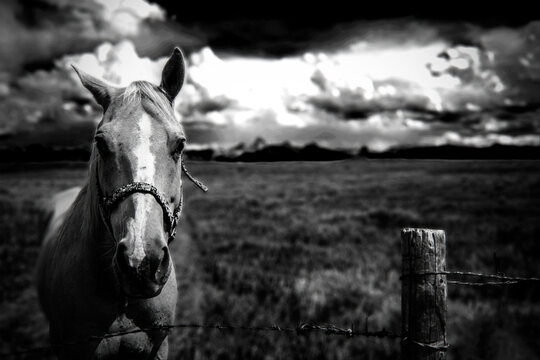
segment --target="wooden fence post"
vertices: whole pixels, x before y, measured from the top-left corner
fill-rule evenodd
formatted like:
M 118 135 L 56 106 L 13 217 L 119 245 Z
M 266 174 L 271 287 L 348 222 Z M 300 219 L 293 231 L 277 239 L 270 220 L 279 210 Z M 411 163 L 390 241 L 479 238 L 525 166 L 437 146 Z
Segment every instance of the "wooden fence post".
M 431 273 L 446 272 L 446 245 L 445 232 L 441 230 L 419 229 L 403 229 L 401 233 L 402 245 L 402 356 L 403 360 L 445 360 L 447 347 L 446 334 L 447 288 L 446 275 L 440 274 L 436 275 Z M 421 275 L 427 273 L 433 275 Z

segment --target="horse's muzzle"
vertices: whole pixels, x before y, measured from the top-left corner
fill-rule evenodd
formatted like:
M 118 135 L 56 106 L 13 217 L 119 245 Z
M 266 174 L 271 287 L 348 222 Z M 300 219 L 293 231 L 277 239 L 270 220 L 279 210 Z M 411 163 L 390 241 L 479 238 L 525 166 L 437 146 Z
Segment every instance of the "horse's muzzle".
M 121 241 L 118 246 L 115 259 L 115 265 L 117 276 L 124 294 L 128 297 L 143 298 L 149 298 L 154 297 L 160 294 L 163 287 L 167 281 L 171 272 L 172 263 L 170 257 L 168 247 L 166 246 L 155 254 L 148 254 L 140 261 L 135 261 L 129 256 L 127 246 Z

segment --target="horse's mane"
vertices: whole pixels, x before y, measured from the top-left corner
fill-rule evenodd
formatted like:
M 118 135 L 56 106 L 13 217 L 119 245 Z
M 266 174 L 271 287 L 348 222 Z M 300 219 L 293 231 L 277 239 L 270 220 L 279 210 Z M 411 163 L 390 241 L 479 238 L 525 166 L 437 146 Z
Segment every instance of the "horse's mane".
M 87 203 L 86 205 L 87 215 L 82 219 L 81 230 L 89 232 L 95 230 L 94 228 L 97 224 L 101 224 L 101 218 L 99 204 L 99 198 L 97 174 L 97 152 L 94 145 L 89 164 L 88 177 L 88 182 L 86 186 L 86 199 Z
M 75 199 L 72 205 L 66 214 L 66 217 L 59 231 L 61 236 L 63 232 L 67 231 L 66 225 L 71 223 L 77 219 L 80 223 L 79 232 L 77 238 L 91 237 L 98 232 L 96 227 L 102 225 L 100 220 L 97 185 L 96 157 L 95 153 L 96 153 L 95 149 L 92 149 L 88 172 L 88 180 Z

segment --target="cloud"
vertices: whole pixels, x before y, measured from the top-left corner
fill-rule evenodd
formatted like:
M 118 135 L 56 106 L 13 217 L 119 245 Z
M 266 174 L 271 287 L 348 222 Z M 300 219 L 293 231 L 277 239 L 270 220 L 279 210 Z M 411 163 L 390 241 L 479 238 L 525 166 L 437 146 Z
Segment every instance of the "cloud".
M 150 4 L 142 0 L 94 0 L 101 6 L 100 17 L 105 23 L 110 24 L 111 29 L 118 34 L 123 35 L 137 35 L 139 31 L 141 24 L 144 20 L 159 20 L 161 21 L 165 19 L 165 11 L 156 4 Z
M 324 52 L 311 52 L 278 60 L 270 60 L 243 58 L 218 58 L 209 48 L 192 64 L 196 69 L 192 80 L 198 89 L 206 89 L 198 99 L 220 96 L 229 99 L 228 105 L 207 119 L 210 123 L 243 125 L 243 129 L 260 126 L 260 118 L 285 126 L 289 117 L 297 127 L 289 127 L 281 132 L 282 137 L 303 138 L 294 129 L 314 135 L 312 130 L 335 135 L 330 141 L 344 144 L 377 142 L 356 132 L 354 126 L 371 135 L 380 130 L 375 137 L 382 140 L 373 145 L 379 148 L 409 141 L 451 141 L 446 137 L 434 136 L 450 126 L 463 137 L 463 144 L 474 143 L 481 145 L 499 141 L 509 143 L 511 138 L 515 138 L 517 143 L 534 143 L 539 136 L 531 135 L 538 131 L 538 122 L 528 109 L 539 101 L 538 97 L 521 95 L 524 89 L 533 89 L 536 74 L 533 70 L 525 79 L 510 75 L 510 67 L 515 71 L 523 66 L 523 56 L 534 59 L 527 48 L 531 40 L 540 37 L 540 32 L 534 23 L 520 28 L 504 30 L 523 40 L 517 46 L 501 50 L 498 43 L 486 41 L 494 30 L 477 28 L 469 29 L 461 37 L 462 44 L 455 44 L 457 37 L 448 40 L 433 30 L 419 42 L 376 41 L 380 34 L 371 35 L 370 42 L 344 42 L 342 48 Z M 334 131 L 327 131 L 321 118 L 332 119 Z M 373 119 L 384 119 L 385 127 L 374 126 Z M 344 125 L 339 122 L 340 118 L 354 122 Z M 261 127 L 261 134 L 269 134 L 267 127 Z M 336 131 L 341 126 L 347 131 Z M 273 119 L 269 120 L 269 113 L 274 114 Z M 529 70 L 536 65 L 528 64 Z M 202 119 L 199 113 L 196 121 Z M 423 138 L 417 137 L 421 131 Z
M 280 143 L 286 141 L 296 144 L 306 144 L 314 141 L 321 145 L 330 147 L 357 148 L 362 145 L 366 145 L 375 150 L 384 150 L 390 147 L 402 144 L 411 144 L 418 143 L 425 133 L 425 128 L 415 128 L 415 124 L 406 119 L 400 123 L 386 114 L 375 114 L 363 122 L 345 122 L 337 121 L 331 117 L 320 117 L 315 121 L 303 127 L 278 123 L 276 114 L 270 110 L 253 118 L 243 126 L 235 126 L 232 122 L 218 123 L 205 123 L 204 129 L 199 127 L 200 122 L 189 122 L 184 125 L 191 144 L 221 147 L 228 147 L 241 142 L 251 142 L 256 138 L 262 136 L 268 143 Z
M 342 40 L 283 57 L 273 58 L 219 53 L 208 47 L 189 52 L 187 81 L 176 102 L 176 112 L 183 119 L 191 144 L 226 146 L 264 136 L 268 142 L 290 141 L 304 143 L 316 140 L 323 145 L 353 147 L 364 145 L 380 150 L 396 145 L 435 143 L 487 144 L 493 142 L 534 143 L 540 127 L 538 113 L 540 102 L 537 95 L 540 73 L 536 49 L 530 47 L 540 38 L 540 26 L 534 22 L 519 28 L 487 29 L 471 26 L 453 33 L 449 26 L 415 23 L 404 26 L 403 20 L 392 25 L 371 28 L 367 25 L 345 31 Z M 97 108 L 80 110 L 91 105 L 91 96 L 84 91 L 70 68 L 71 63 L 85 71 L 121 86 L 139 79 L 159 84 L 162 69 L 167 57 L 145 55 L 155 44 L 142 50 L 138 43 L 144 43 L 158 32 L 174 34 L 163 19 L 164 14 L 160 8 L 146 4 L 137 11 L 112 10 L 117 2 L 92 8 L 96 3 L 86 0 L 97 15 L 80 15 L 93 20 L 89 38 L 97 40 L 96 34 L 138 35 L 121 41 L 102 41 L 91 49 L 63 56 L 53 61 L 50 69 L 26 73 L 23 77 L 3 83 L 0 94 L 12 98 L 0 107 L 11 109 L 22 104 L 28 107 L 22 118 L 29 124 L 39 124 L 45 116 L 41 108 L 50 100 L 69 113 L 77 113 L 81 119 L 98 118 Z M 47 24 L 37 22 L 36 32 L 47 28 Z M 80 26 L 66 21 L 61 29 Z M 57 0 L 54 6 L 73 8 Z M 517 41 L 509 46 L 498 38 Z M 165 36 L 165 42 L 174 40 Z
M 227 99 L 229 110 L 237 109 L 238 115 L 230 121 L 249 121 L 249 112 L 256 118 L 259 111 L 271 110 L 278 114 L 277 121 L 286 124 L 306 125 L 321 110 L 349 119 L 362 119 L 371 114 L 381 111 L 393 111 L 410 108 L 424 108 L 432 111 L 441 110 L 441 99 L 437 90 L 451 87 L 445 79 L 434 78 L 419 59 L 430 59 L 443 49 L 442 43 L 413 49 L 403 48 L 381 50 L 367 49 L 355 45 L 336 53 L 312 53 L 279 59 L 266 59 L 243 57 L 220 58 L 208 47 L 190 56 L 189 82 L 186 88 L 187 102 L 208 101 L 213 98 Z
M 133 43 L 127 39 L 116 44 L 106 42 L 98 46 L 94 52 L 75 55 L 65 56 L 57 61 L 57 66 L 64 69 L 68 69 L 73 65 L 92 75 L 106 80 L 113 84 L 120 86 L 127 86 L 132 82 L 138 80 L 144 80 L 159 84 L 161 79 L 161 73 L 167 58 L 163 57 L 155 60 L 145 57 L 140 57 L 137 52 Z M 76 78 L 75 73 L 72 77 Z
M 497 59 L 482 47 L 450 45 L 439 39 L 432 43 L 414 46 L 355 43 L 333 52 L 313 52 L 277 59 L 237 56 L 218 56 L 208 46 L 188 56 L 188 78 L 177 104 L 177 110 L 186 125 L 196 135 L 190 140 L 201 142 L 218 142 L 230 144 L 263 135 L 270 141 L 308 141 L 310 137 L 331 144 L 354 146 L 361 144 L 368 144 L 379 149 L 396 144 L 422 140 L 420 134 L 433 142 L 444 138 L 434 136 L 450 124 L 459 134 L 474 130 L 484 137 L 493 134 L 517 136 L 519 132 L 537 128 L 533 120 L 507 119 L 504 127 L 492 125 L 524 108 L 528 112 L 526 104 L 516 104 L 507 99 L 507 91 L 520 84 L 498 84 Z M 116 45 L 103 43 L 95 52 L 65 58 L 58 63 L 65 67 L 72 62 L 93 74 L 123 86 L 141 78 L 158 84 L 165 57 L 154 60 L 140 56 L 131 42 L 126 41 Z M 495 119 L 490 123 L 485 116 Z M 344 125 L 341 120 L 349 120 Z
M 10 79 L 26 71 L 32 71 L 36 69 L 54 69 L 54 61 L 64 55 L 81 53 L 89 51 L 105 41 L 116 42 L 125 39 L 132 39 L 137 47 L 145 54 L 153 56 L 166 54 L 173 45 L 183 45 L 187 47 L 199 46 L 203 43 L 194 34 L 167 20 L 164 12 L 158 5 L 150 4 L 143 0 L 83 0 L 74 2 L 65 0 L 29 0 L 23 1 L 8 0 L 0 2 L 0 79 Z
M 424 139 L 423 142 L 427 145 L 456 145 L 480 147 L 487 147 L 495 144 L 523 146 L 540 146 L 540 136 L 531 134 L 525 135 L 512 136 L 501 134 L 489 134 L 485 136 L 477 135 L 465 136 L 457 132 L 445 132 L 442 136 Z

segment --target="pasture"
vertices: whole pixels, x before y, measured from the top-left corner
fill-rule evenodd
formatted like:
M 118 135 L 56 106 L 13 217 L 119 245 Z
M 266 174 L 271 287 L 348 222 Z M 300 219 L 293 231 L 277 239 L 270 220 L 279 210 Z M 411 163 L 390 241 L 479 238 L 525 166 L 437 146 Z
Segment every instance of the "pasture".
M 200 193 L 189 181 L 184 181 L 186 203 L 178 230 L 179 235 L 171 247 L 179 284 L 177 322 L 243 325 L 297 325 L 301 322 L 363 328 L 400 331 L 400 230 L 404 227 L 441 228 L 447 232 L 448 269 L 492 273 L 496 271 L 512 275 L 540 276 L 540 161 L 451 161 L 353 160 L 340 162 L 280 163 L 189 163 L 190 172 L 211 188 L 207 194 Z M 87 167 L 81 163 L 51 165 L 3 165 L 0 178 L 0 353 L 46 345 L 47 330 L 32 283 L 33 269 L 39 249 L 40 214 L 36 205 L 57 191 L 84 183 Z M 482 288 L 449 287 L 448 339 L 451 344 L 448 359 L 540 359 L 540 286 L 519 284 L 512 287 Z M 205 331 L 194 329 L 174 329 L 170 335 L 170 359 L 398 359 L 400 346 L 399 340 L 332 337 L 317 333 L 295 336 L 276 333 Z M 26 358 L 48 358 L 48 353 L 38 353 Z

